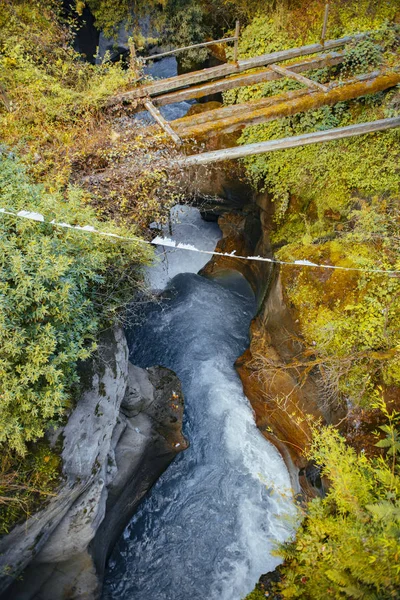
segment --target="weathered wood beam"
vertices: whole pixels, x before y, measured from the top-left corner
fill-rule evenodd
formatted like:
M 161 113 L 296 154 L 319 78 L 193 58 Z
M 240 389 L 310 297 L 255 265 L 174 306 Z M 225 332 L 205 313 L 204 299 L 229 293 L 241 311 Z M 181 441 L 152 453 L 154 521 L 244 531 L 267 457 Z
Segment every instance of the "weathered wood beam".
M 328 92 L 328 87 L 312 80 L 297 73 L 287 68 L 278 65 L 272 64 L 268 66 L 272 70 L 283 77 L 291 78 L 295 80 L 309 88 L 316 89 L 320 89 L 321 91 Z
M 237 63 L 238 59 L 238 47 L 240 31 L 240 24 L 239 20 L 236 20 L 235 27 L 234 46 L 234 63 Z
M 3 86 L 0 83 L 0 99 L 3 103 L 5 107 L 8 112 L 11 112 L 11 103 L 7 94 Z
M 169 51 L 145 57 L 142 57 L 142 60 L 147 61 L 161 58 L 167 56 L 174 55 L 181 52 L 197 48 L 199 48 L 226 42 L 236 41 L 236 36 L 215 40 L 200 43 L 184 47 L 179 48 Z
M 251 58 L 239 60 L 236 64 L 226 64 L 197 71 L 188 74 L 160 80 L 149 85 L 137 88 L 119 95 L 112 99 L 111 103 L 126 101 L 131 101 L 148 96 L 153 96 L 212 80 L 236 73 L 240 73 L 255 68 L 300 57 L 334 49 L 364 38 L 369 33 L 363 33 L 352 36 L 348 36 L 334 40 L 329 40 L 323 46 L 319 43 L 291 49 L 280 51 Z
M 162 128 L 172 139 L 177 145 L 181 145 L 182 141 L 161 114 L 159 110 L 149 101 L 145 101 L 144 106 Z
M 182 117 L 173 121 L 175 127 L 181 131 L 202 125 L 208 123 L 215 123 L 220 120 L 238 116 L 245 116 L 249 113 L 260 109 L 275 106 L 310 94 L 310 89 L 301 89 L 299 90 L 294 90 L 277 95 L 268 97 L 250 100 L 247 102 L 231 105 L 226 105 L 219 108 L 190 116 Z
M 261 154 L 273 151 L 336 140 L 386 130 L 400 126 L 400 117 L 395 117 L 372 122 L 354 125 L 285 138 L 252 144 L 189 156 L 178 160 L 177 163 L 183 166 L 188 166 L 206 164 Z
M 199 125 L 203 123 L 212 122 L 228 117 L 245 114 L 261 108 L 265 108 L 308 95 L 316 92 L 316 88 L 312 90 L 304 88 L 263 98 L 253 99 L 243 103 L 223 106 L 222 108 L 214 109 L 191 116 L 187 116 L 174 120 L 174 125 L 180 127 L 191 127 Z M 357 76 L 354 78 L 341 82 L 333 82 L 330 89 L 359 82 L 366 82 L 371 80 L 382 74 L 379 70 L 370 73 Z
M 274 72 L 268 67 L 259 71 L 244 75 L 236 75 L 213 82 L 166 94 L 152 98 L 153 104 L 160 106 L 202 97 L 213 94 L 244 86 L 248 86 L 279 79 L 280 75 Z M 344 51 L 321 55 L 314 58 L 308 58 L 289 66 L 290 70 L 298 73 L 337 65 L 344 61 Z
M 212 113 L 217 111 L 210 111 L 210 120 L 206 122 L 195 124 L 196 117 L 192 117 L 192 124 L 189 118 L 172 121 L 174 129 L 183 137 L 206 137 L 216 133 L 236 131 L 246 126 L 264 123 L 268 121 L 315 109 L 325 105 L 333 105 L 338 102 L 352 99 L 369 94 L 373 94 L 395 86 L 400 83 L 400 71 L 387 73 L 375 73 L 360 77 L 349 83 L 332 87 L 328 92 L 310 91 L 306 94 L 281 102 L 261 107 L 257 106 L 257 101 L 247 103 L 244 111 L 228 113 L 231 107 L 226 107 L 225 117 L 217 119 Z M 365 77 L 372 77 L 372 79 L 365 80 Z M 199 116 L 204 118 L 205 114 Z M 225 109 L 217 109 L 221 111 Z
M 327 29 L 329 13 L 329 2 L 327 2 L 325 6 L 324 17 L 322 30 L 320 43 L 324 46 Z

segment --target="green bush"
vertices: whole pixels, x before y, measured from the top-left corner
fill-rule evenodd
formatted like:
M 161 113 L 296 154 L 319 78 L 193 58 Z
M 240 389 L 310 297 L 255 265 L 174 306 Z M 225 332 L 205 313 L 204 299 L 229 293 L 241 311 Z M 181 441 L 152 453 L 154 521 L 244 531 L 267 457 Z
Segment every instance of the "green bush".
M 387 457 L 369 458 L 363 453 L 357 454 L 331 426 L 316 433 L 310 455 L 322 468 L 323 475 L 329 479 L 331 485 L 325 499 L 318 498 L 308 504 L 306 516 L 293 541 L 283 546 L 278 553 L 286 560 L 282 568 L 283 578 L 279 586 L 279 591 L 284 599 L 305 598 L 317 600 L 349 598 L 367 600 L 386 600 L 397 598 L 400 585 L 400 471 L 397 459 L 400 450 L 399 435 L 399 413 L 387 411 L 385 404 L 380 404 L 388 420 L 381 428 L 381 439 L 376 445 L 387 450 Z
M 0 459 L 0 536 L 7 534 L 16 523 L 27 518 L 37 510 L 43 507 L 44 503 L 57 494 L 57 490 L 62 479 L 62 462 L 59 454 L 60 448 L 52 449 L 46 439 L 30 444 L 26 457 L 17 456 L 3 448 L 2 455 Z
M 102 137 L 107 137 L 110 133 L 104 131 L 104 118 L 99 113 L 109 97 L 129 83 L 129 72 L 123 70 L 120 63 L 115 64 L 93 65 L 83 61 L 81 57 L 72 47 L 73 32 L 62 21 L 58 0 L 38 0 L 34 2 L 20 0 L 16 2 L 0 2 L 0 58 L 1 84 L 6 91 L 11 104 L 11 111 L 6 111 L 0 100 L 0 139 L 10 147 L 17 147 L 37 180 L 46 181 L 54 188 L 68 183 L 74 160 L 81 149 L 86 147 L 88 138 L 96 135 L 103 125 Z
M 112 323 L 122 306 L 131 299 L 140 281 L 142 264 L 148 260 L 149 254 L 148 248 L 138 242 L 122 243 L 97 235 L 81 233 L 3 214 L 0 221 L 0 443 L 7 443 L 11 449 L 23 455 L 26 442 L 41 437 L 48 426 L 61 418 L 71 401 L 71 385 L 77 381 L 76 366 L 78 360 L 86 359 L 95 348 L 97 332 L 101 324 Z M 93 210 L 83 204 L 81 191 L 70 187 L 65 193 L 46 193 L 43 187 L 31 183 L 24 169 L 16 159 L 3 156 L 0 161 L 0 207 L 16 211 L 24 209 L 39 212 L 48 220 L 84 225 L 90 223 L 101 229 L 101 224 L 97 222 Z M 107 229 L 124 234 L 122 230 L 107 224 Z M 124 231 L 132 237 L 132 231 Z

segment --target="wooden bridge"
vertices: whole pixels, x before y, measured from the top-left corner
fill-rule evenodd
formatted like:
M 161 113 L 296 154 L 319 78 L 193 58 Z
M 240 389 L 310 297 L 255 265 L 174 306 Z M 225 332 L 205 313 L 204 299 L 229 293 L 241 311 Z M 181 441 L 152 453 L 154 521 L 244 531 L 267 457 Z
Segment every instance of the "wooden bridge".
M 344 45 L 367 38 L 367 33 L 325 41 L 326 26 L 328 11 L 326 11 L 321 42 L 245 59 L 238 59 L 239 24 L 236 25 L 235 36 L 175 50 L 147 58 L 153 59 L 180 52 L 192 48 L 218 43 L 235 42 L 233 62 L 141 85 L 112 99 L 112 104 L 118 103 L 133 110 L 147 109 L 156 121 L 178 146 L 192 138 L 203 140 L 215 134 L 235 132 L 245 127 L 306 111 L 386 90 L 400 83 L 400 67 L 385 68 L 361 75 L 344 81 L 340 80 L 324 85 L 302 74 L 341 64 L 345 59 Z M 251 100 L 244 103 L 225 106 L 168 122 L 163 118 L 158 107 L 191 99 L 195 99 L 236 88 L 282 79 L 291 78 L 302 84 L 304 88 L 274 96 Z M 241 146 L 241 153 L 237 147 L 182 159 L 189 164 L 202 163 L 249 155 L 254 145 Z M 400 119 L 392 118 L 373 123 L 364 123 L 361 131 L 360 126 L 353 126 L 355 135 L 400 126 Z M 335 130 L 330 130 L 330 140 L 345 136 L 338 130 L 346 129 L 346 135 L 351 135 L 351 128 L 338 128 L 336 137 Z M 279 146 L 279 140 L 274 140 L 274 150 L 287 145 Z M 303 139 L 316 140 L 312 133 L 310 138 L 298 136 Z

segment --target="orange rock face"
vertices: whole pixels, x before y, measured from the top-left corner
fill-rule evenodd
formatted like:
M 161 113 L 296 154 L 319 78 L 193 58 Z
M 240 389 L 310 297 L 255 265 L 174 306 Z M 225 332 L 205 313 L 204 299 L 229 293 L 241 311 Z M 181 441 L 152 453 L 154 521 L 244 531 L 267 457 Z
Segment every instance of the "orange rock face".
M 305 468 L 308 463 L 305 453 L 311 440 L 311 425 L 313 421 L 334 422 L 344 415 L 334 413 L 327 407 L 321 407 L 321 388 L 318 373 L 314 373 L 309 364 L 311 357 L 304 358 L 304 346 L 296 322 L 296 316 L 285 301 L 278 269 L 270 264 L 238 260 L 233 257 L 215 257 L 204 267 L 203 274 L 213 277 L 228 269 L 238 270 L 251 284 L 258 300 L 259 310 L 251 325 L 249 347 L 235 364 L 242 381 L 244 390 L 254 410 L 257 425 L 265 437 L 277 447 L 284 459 L 292 476 L 294 489 L 301 490 L 309 496 L 316 495 L 304 477 L 298 478 L 298 471 Z M 254 245 L 254 238 L 250 234 L 249 221 L 251 209 L 246 213 L 246 207 L 238 214 L 226 214 L 218 220 L 224 236 L 216 249 L 221 252 L 231 252 L 235 249 L 237 254 L 271 256 L 268 227 L 271 222 L 271 208 L 265 196 L 258 199 L 261 223 L 258 242 Z

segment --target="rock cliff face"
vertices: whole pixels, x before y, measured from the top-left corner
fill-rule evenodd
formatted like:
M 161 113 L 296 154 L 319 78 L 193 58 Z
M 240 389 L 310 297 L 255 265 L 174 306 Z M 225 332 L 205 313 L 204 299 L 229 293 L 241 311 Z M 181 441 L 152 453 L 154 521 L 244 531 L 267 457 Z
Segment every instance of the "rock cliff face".
M 63 430 L 56 433 L 64 435 L 63 458 L 65 480 L 56 498 L 42 511 L 32 517 L 1 540 L 0 546 L 2 574 L 0 580 L 2 597 L 23 600 L 38 598 L 42 600 L 95 599 L 100 597 L 105 563 L 113 547 L 143 496 L 178 453 L 188 446 L 182 434 L 183 400 L 179 380 L 172 371 L 159 367 L 141 369 L 129 363 L 127 342 L 121 329 L 116 329 L 102 335 L 97 358 L 81 367 L 85 389 Z
M 311 434 L 308 415 L 329 423 L 338 421 L 343 415 L 324 405 L 322 383 L 311 367 L 296 321 L 296 315 L 286 299 L 282 285 L 278 267 L 271 264 L 251 261 L 240 261 L 234 258 L 216 256 L 203 269 L 203 274 L 211 277 L 227 269 L 239 270 L 252 285 L 258 301 L 259 310 L 251 325 L 249 347 L 237 361 L 236 366 L 243 383 L 244 390 L 254 409 L 257 424 L 264 436 L 276 446 L 284 458 L 291 474 L 293 490 L 312 496 L 316 493 L 313 469 L 303 454 L 311 438 Z M 228 252 L 236 250 L 237 254 L 273 257 L 269 239 L 273 213 L 273 207 L 267 194 L 260 194 L 239 209 L 220 215 L 219 222 L 223 236 L 217 247 L 217 251 Z

